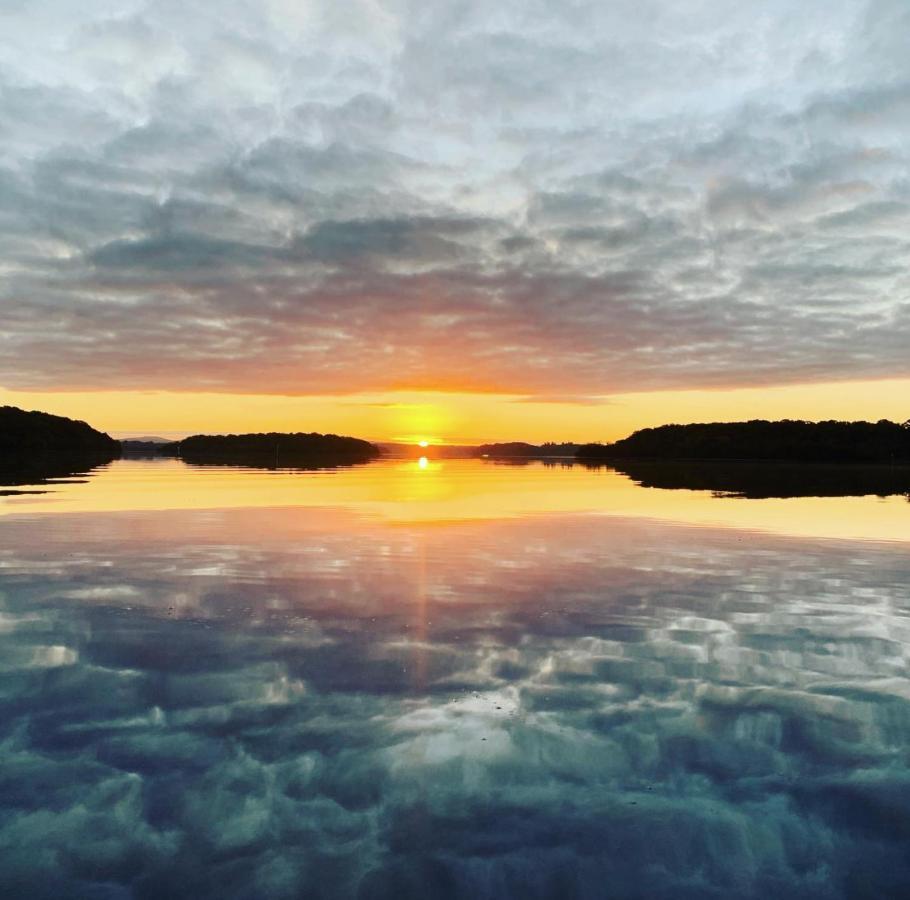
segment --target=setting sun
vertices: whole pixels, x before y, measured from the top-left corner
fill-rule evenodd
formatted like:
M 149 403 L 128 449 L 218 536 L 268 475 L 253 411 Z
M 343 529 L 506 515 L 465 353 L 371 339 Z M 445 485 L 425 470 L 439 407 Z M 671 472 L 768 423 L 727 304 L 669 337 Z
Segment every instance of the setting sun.
M 0 897 L 292 898 L 661 898 L 910 897 L 910 668 L 910 0 L 559 0 L 552 2 L 0 0 L 0 839 Z

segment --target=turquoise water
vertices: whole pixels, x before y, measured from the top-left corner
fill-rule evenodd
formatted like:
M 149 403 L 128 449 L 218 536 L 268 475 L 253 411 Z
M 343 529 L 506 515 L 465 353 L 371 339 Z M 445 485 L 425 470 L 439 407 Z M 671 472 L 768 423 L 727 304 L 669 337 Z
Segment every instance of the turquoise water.
M 0 523 L 0 894 L 27 898 L 447 898 L 896 897 L 910 893 L 910 677 L 910 560 L 906 543 L 810 536 L 804 506 L 792 506 L 797 536 L 745 525 L 754 509 L 757 526 L 769 523 L 765 501 L 712 498 L 720 525 L 655 515 L 652 493 L 641 516 L 563 502 L 581 474 L 557 468 L 452 467 L 435 489 L 362 490 L 369 472 L 275 475 L 289 496 L 282 507 L 238 500 L 238 471 L 219 472 L 225 504 L 188 508 L 199 495 L 190 468 L 132 462 L 41 497 L 11 498 Z M 183 490 L 188 503 L 159 509 L 151 495 L 177 497 Z M 540 508 L 503 499 L 530 490 Z M 395 481 L 380 465 L 374 478 Z

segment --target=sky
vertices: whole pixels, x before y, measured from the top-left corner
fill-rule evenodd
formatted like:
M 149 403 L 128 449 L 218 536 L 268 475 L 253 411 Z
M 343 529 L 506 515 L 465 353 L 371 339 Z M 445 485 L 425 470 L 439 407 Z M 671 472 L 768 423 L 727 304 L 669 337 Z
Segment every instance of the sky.
M 336 430 L 384 440 L 609 439 L 661 422 L 754 417 L 910 419 L 910 53 L 910 5 L 904 0 L 618 0 L 393 2 L 270 0 L 211 3 L 165 0 L 4 0 L 0 19 L 0 402 L 77 416 L 116 434 L 260 430 Z

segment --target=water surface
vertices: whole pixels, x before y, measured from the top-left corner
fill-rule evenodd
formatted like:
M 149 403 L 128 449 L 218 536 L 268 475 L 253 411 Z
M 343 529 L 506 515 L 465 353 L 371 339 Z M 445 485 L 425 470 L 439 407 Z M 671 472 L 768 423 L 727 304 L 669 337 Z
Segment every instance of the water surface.
M 910 678 L 910 505 L 901 494 L 748 499 L 677 487 L 641 487 L 620 472 L 535 464 L 516 468 L 472 461 L 387 462 L 336 472 L 305 473 L 190 467 L 177 461 L 135 460 L 0 499 L 0 893 L 17 897 L 358 897 L 896 897 L 910 891 Z

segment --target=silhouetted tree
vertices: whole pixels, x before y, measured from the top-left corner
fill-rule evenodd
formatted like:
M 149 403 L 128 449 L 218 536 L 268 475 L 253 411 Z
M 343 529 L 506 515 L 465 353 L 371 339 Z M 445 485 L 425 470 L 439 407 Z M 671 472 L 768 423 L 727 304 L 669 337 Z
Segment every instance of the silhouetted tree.
M 639 430 L 628 437 L 611 444 L 588 444 L 579 448 L 577 458 L 581 461 L 635 458 L 644 459 L 716 459 L 783 460 L 805 462 L 889 462 L 910 461 L 910 427 L 883 420 L 876 423 L 863 422 L 782 420 L 778 421 L 754 420 L 745 422 L 669 425 Z
M 11 406 L 2 406 L 0 410 L 0 485 L 38 484 L 52 478 L 57 478 L 88 470 L 120 456 L 120 443 L 83 422 L 36 411 L 27 411 Z
M 578 444 L 547 442 L 541 445 L 535 445 L 524 442 L 507 442 L 501 443 L 484 444 L 475 448 L 474 455 L 492 458 L 524 458 L 528 459 L 566 456 L 569 457 L 574 456 L 578 448 Z
M 84 422 L 37 411 L 27 411 L 11 406 L 2 406 L 0 410 L 0 459 L 7 462 L 16 460 L 29 461 L 45 458 L 57 459 L 78 457 L 112 459 L 120 456 L 120 444 L 106 434 L 95 429 Z
M 381 454 L 379 448 L 368 442 L 357 438 L 315 433 L 257 433 L 219 436 L 195 435 L 161 448 L 161 454 L 179 456 L 187 462 L 205 464 L 229 464 L 271 467 L 285 466 L 290 467 L 317 468 L 362 463 L 378 458 Z

